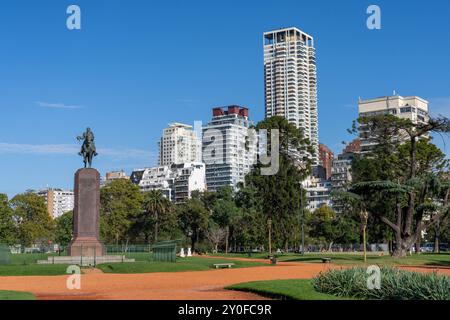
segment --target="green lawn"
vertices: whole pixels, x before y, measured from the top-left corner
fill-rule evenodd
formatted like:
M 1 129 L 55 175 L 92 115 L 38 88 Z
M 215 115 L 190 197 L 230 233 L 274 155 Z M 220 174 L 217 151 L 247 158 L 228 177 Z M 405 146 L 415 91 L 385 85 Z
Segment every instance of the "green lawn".
M 46 275 L 65 275 L 66 273 L 67 265 L 46 265 L 30 264 L 25 265 L 0 265 L 0 276 L 25 276 Z
M 312 285 L 311 279 L 290 279 L 288 280 L 281 280 L 261 281 L 242 283 L 226 287 L 226 289 L 255 293 L 266 297 L 284 300 L 345 300 L 345 299 L 331 295 L 317 292 Z
M 383 256 L 378 256 L 380 255 L 369 253 L 367 260 L 367 264 L 398 265 L 418 265 L 441 266 L 450 266 L 450 253 L 442 253 L 438 254 L 430 253 L 414 254 L 405 258 L 395 259 L 387 255 Z M 322 263 L 322 257 L 328 257 L 332 258 L 332 263 L 340 265 L 364 265 L 362 253 L 350 254 L 352 253 L 306 253 L 305 255 L 297 254 L 276 254 L 279 261 L 303 262 L 314 263 Z M 229 255 L 220 254 L 219 256 L 249 258 L 248 254 L 227 254 Z M 257 258 L 264 259 L 267 257 L 267 253 L 258 253 L 256 254 L 252 254 L 250 258 Z
M 1 291 L 0 289 L 0 300 L 35 300 L 35 296 L 33 294 L 25 292 L 5 291 Z
M 103 264 L 98 265 L 97 267 L 107 273 L 141 273 L 166 272 L 200 271 L 209 270 L 213 264 L 220 263 L 234 263 L 233 268 L 241 268 L 268 265 L 263 263 L 248 261 L 231 261 L 218 258 L 218 259 L 195 257 L 188 258 L 178 258 L 176 263 L 149 261 L 137 261 L 133 263 Z

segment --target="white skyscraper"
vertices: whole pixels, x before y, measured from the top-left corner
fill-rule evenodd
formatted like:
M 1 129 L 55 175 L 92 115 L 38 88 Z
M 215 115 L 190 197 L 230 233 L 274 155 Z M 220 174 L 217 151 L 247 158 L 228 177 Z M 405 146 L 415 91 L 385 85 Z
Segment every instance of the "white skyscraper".
M 178 164 L 201 161 L 201 141 L 193 130 L 192 126 L 180 123 L 171 123 L 168 127 L 164 129 L 163 134 L 159 143 L 159 166 L 170 166 L 173 164 Z
M 265 117 L 278 116 L 285 117 L 289 122 L 302 129 L 305 135 L 310 141 L 315 151 L 314 164 L 318 164 L 318 153 L 319 149 L 317 103 L 317 90 L 316 57 L 313 38 L 309 35 L 296 28 L 288 28 L 264 32 L 264 67 L 265 89 Z
M 253 141 L 249 133 L 249 128 L 248 109 L 233 105 L 224 110 L 224 108 L 213 108 L 213 119 L 203 129 L 203 161 L 206 165 L 206 178 L 208 191 L 216 191 L 222 187 L 229 186 L 235 189 L 239 182 L 244 182 L 245 175 L 249 173 L 256 161 L 256 140 Z

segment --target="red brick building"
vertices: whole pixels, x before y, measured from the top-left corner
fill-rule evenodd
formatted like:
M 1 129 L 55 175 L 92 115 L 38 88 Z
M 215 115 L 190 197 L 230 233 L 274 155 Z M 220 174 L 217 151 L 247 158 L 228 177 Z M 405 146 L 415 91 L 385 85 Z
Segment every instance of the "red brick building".
M 343 151 L 343 153 L 360 153 L 361 151 L 361 146 L 360 139 L 354 139 L 354 140 L 347 144 L 347 145 Z
M 332 166 L 334 155 L 332 151 L 325 145 L 323 144 L 319 144 L 319 164 L 323 167 L 325 171 L 326 179 L 330 179 L 331 178 L 332 170 Z

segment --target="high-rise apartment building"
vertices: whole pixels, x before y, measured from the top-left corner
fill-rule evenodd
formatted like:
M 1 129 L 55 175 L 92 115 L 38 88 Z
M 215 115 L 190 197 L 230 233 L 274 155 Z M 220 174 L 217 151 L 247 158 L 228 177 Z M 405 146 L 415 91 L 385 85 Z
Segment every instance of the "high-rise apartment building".
M 306 137 L 310 140 L 315 152 L 313 159 L 315 164 L 319 163 L 318 153 L 319 149 L 318 130 L 317 93 L 316 56 L 313 37 L 294 27 L 264 32 L 264 64 L 265 98 L 265 117 L 280 116 L 284 117 L 298 128 L 302 129 Z
M 329 179 L 331 178 L 332 170 L 332 164 L 334 156 L 333 152 L 325 145 L 323 144 L 319 144 L 319 165 L 323 167 L 324 171 L 324 178 L 328 180 Z
M 168 127 L 164 129 L 163 134 L 158 144 L 159 146 L 159 166 L 169 166 L 173 164 L 178 164 L 192 162 L 197 162 L 201 161 L 201 143 L 200 139 L 193 130 L 192 126 L 180 123 L 171 123 Z
M 44 198 L 47 205 L 48 212 L 51 217 L 56 218 L 69 211 L 72 211 L 74 208 L 74 192 L 72 191 L 59 189 L 47 188 L 37 192 L 38 195 Z
M 363 100 L 360 99 L 358 105 L 359 117 L 367 117 L 386 114 L 391 114 L 401 118 L 408 119 L 415 123 L 426 123 L 429 121 L 428 106 L 428 102 L 420 97 L 416 96 L 403 97 L 399 95 L 395 95 L 393 96 L 387 96 L 373 99 Z M 373 132 L 365 125 L 361 125 L 359 129 L 360 131 L 360 138 L 361 152 L 365 153 L 371 150 L 377 143 Z M 400 136 L 399 140 L 407 137 Z
M 187 163 L 183 164 L 172 165 L 171 170 L 175 173 L 174 188 L 173 186 L 174 193 L 174 197 L 173 201 L 178 203 L 183 202 L 191 198 L 193 191 L 197 191 L 201 192 L 205 191 L 207 187 L 206 182 L 205 167 L 205 163 Z
M 256 161 L 257 154 L 256 143 L 256 139 L 252 139 L 249 129 L 250 123 L 248 109 L 243 107 L 233 105 L 226 108 L 214 108 L 212 120 L 203 128 L 203 145 L 202 149 L 203 161 L 206 165 L 206 178 L 208 191 L 216 191 L 222 187 L 229 186 L 235 189 L 240 182 L 244 182 L 245 175 L 249 173 Z
M 302 182 L 302 186 L 306 192 L 306 208 L 312 212 L 321 207 L 325 205 L 329 207 L 333 207 L 332 199 L 331 195 L 332 185 L 331 181 L 312 176 L 310 176 Z

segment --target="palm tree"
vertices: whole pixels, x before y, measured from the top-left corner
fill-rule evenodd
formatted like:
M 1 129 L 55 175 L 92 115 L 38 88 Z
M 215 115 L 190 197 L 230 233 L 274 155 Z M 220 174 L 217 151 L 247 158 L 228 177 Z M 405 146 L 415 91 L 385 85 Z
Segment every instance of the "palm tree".
M 161 190 L 152 190 L 145 195 L 144 204 L 144 208 L 147 215 L 152 216 L 155 222 L 154 229 L 154 241 L 157 242 L 158 238 L 158 232 L 160 219 L 160 215 L 166 213 L 170 206 L 169 200 L 165 198 Z

